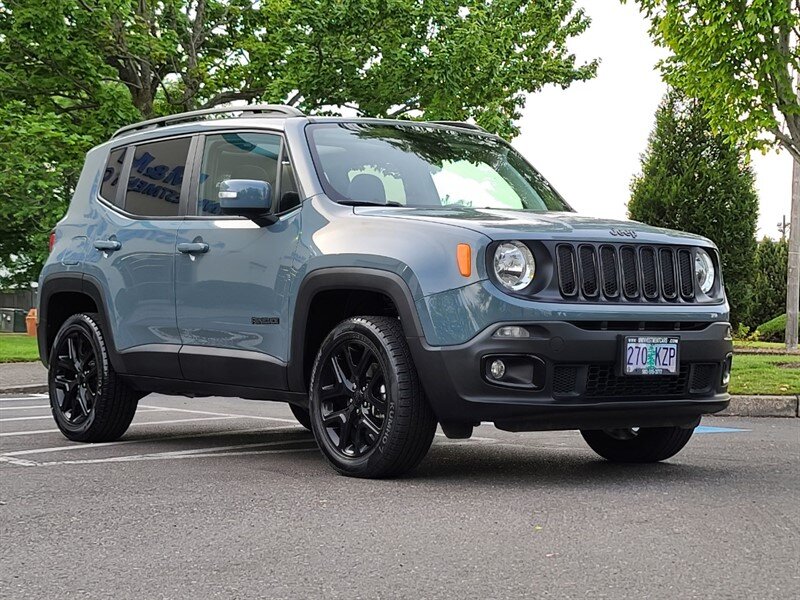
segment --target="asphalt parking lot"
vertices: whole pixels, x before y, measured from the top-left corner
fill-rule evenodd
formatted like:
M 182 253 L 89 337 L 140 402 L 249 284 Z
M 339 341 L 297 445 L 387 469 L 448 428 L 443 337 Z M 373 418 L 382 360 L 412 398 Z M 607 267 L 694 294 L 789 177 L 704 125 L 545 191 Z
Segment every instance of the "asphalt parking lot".
M 615 467 L 594 456 L 576 432 L 508 434 L 484 424 L 470 441 L 452 441 L 438 435 L 426 460 L 409 478 L 385 481 L 352 480 L 336 475 L 322 459 L 310 434 L 298 426 L 284 405 L 218 398 L 190 399 L 152 395 L 142 400 L 132 427 L 120 442 L 92 445 L 70 443 L 56 431 L 44 396 L 0 397 L 0 596 L 12 598 L 502 598 L 506 597 L 603 598 L 797 598 L 800 594 L 800 419 L 709 418 L 684 451 L 665 464 Z

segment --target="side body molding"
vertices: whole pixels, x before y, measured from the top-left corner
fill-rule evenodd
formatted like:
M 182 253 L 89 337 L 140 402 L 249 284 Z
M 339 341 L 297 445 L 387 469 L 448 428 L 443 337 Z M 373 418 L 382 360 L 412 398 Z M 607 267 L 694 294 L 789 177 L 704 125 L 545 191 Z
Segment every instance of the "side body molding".
M 383 293 L 393 301 L 399 313 L 406 338 L 424 338 L 422 327 L 416 311 L 413 295 L 404 279 L 395 273 L 378 269 L 354 267 L 326 267 L 311 272 L 305 277 L 300 285 L 296 299 L 291 330 L 290 362 L 288 376 L 289 387 L 291 391 L 304 392 L 306 385 L 306 375 L 303 362 L 306 340 L 306 325 L 311 305 L 316 294 L 324 291 L 341 289 L 370 291 Z

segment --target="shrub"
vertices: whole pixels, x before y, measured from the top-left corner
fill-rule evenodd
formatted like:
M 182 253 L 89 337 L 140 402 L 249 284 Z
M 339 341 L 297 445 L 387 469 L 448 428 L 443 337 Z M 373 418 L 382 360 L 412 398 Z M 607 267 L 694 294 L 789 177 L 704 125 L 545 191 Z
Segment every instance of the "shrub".
M 747 321 L 748 326 L 755 329 L 760 323 L 765 323 L 784 312 L 786 307 L 786 292 L 788 253 L 788 244 L 787 240 L 777 241 L 765 238 L 758 243 L 755 261 L 755 277 L 753 287 L 753 299 Z
M 785 342 L 785 333 L 787 322 L 787 316 L 785 313 L 758 326 L 757 331 L 758 337 L 763 341 Z M 797 331 L 800 333 L 800 326 Z

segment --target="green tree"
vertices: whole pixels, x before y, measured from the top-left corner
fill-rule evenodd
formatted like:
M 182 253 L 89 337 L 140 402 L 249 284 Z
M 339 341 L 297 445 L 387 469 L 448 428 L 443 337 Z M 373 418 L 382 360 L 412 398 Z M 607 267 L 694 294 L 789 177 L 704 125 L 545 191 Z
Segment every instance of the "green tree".
M 366 116 L 464 120 L 472 118 L 486 128 L 510 138 L 518 132 L 515 124 L 527 94 L 551 83 L 562 87 L 593 77 L 597 63 L 579 64 L 567 48 L 568 40 L 583 33 L 590 21 L 573 0 L 530 2 L 522 0 L 265 0 L 259 3 L 246 0 L 5 0 L 0 3 L 0 150 L 0 284 L 35 280 L 44 255 L 47 233 L 65 209 L 86 150 L 106 138 L 116 127 L 138 119 L 241 101 L 287 103 L 309 112 L 336 112 L 346 107 Z
M 650 34 L 656 43 L 671 50 L 673 54 L 662 63 L 662 70 L 668 83 L 701 100 L 707 117 L 713 128 L 749 149 L 765 149 L 779 144 L 794 157 L 794 179 L 800 181 L 800 97 L 797 84 L 800 79 L 800 2 L 793 0 L 720 1 L 716 0 L 635 0 L 651 20 Z M 792 232 L 789 242 L 787 277 L 787 314 L 786 343 L 790 350 L 798 347 L 797 329 L 800 325 L 800 216 L 800 183 L 793 186 L 791 205 Z
M 648 148 L 642 158 L 642 173 L 634 178 L 631 186 L 632 194 L 628 207 L 630 218 L 650 224 L 693 232 L 710 238 L 719 246 L 727 294 L 730 302 L 733 322 L 737 323 L 746 318 L 751 299 L 756 245 L 755 234 L 758 211 L 758 200 L 754 187 L 754 176 L 746 161 L 746 153 L 719 135 L 713 134 L 698 102 L 674 90 L 666 95 L 656 114 L 656 125 L 650 137 Z
M 784 313 L 785 309 L 788 244 L 786 240 L 776 241 L 765 238 L 758 243 L 755 262 L 755 278 L 753 288 L 753 299 L 747 324 L 752 329 Z

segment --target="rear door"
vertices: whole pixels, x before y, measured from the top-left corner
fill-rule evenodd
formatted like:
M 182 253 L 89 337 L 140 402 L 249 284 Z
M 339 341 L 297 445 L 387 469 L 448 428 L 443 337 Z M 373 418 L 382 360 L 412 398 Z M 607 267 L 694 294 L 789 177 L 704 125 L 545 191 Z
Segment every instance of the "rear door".
M 280 160 L 284 150 L 281 135 L 263 132 L 225 132 L 206 135 L 198 145 L 192 179 L 187 219 L 181 225 L 177 240 L 176 271 L 177 323 L 183 345 L 179 361 L 186 380 L 283 390 L 287 389 L 286 362 L 288 355 L 288 293 L 293 273 L 291 266 L 300 228 L 299 195 L 287 170 L 288 160 Z M 227 179 L 254 179 L 268 182 L 273 190 L 273 206 L 283 199 L 288 211 L 276 224 L 260 227 L 247 218 L 221 215 L 218 201 L 219 183 Z
M 141 143 L 112 151 L 96 198 L 97 216 L 88 230 L 90 251 L 86 261 L 86 275 L 94 280 L 106 297 L 106 320 L 127 372 L 143 375 L 180 378 L 178 354 L 181 341 L 176 322 L 174 283 L 175 247 L 177 233 L 182 219 L 180 205 L 185 170 L 192 140 L 190 136 Z

